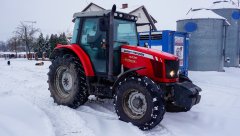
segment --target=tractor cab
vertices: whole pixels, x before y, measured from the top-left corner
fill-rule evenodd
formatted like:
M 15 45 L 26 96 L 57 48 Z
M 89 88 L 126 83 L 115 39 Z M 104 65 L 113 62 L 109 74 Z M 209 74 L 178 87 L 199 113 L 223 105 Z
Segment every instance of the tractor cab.
M 121 50 L 120 46 L 124 44 L 126 45 L 130 45 L 134 46 L 138 45 L 138 41 L 136 25 L 137 18 L 138 17 L 119 12 L 114 12 L 114 13 L 110 10 L 104 10 L 106 11 L 86 12 L 74 13 L 74 20 L 75 24 L 72 41 L 72 44 L 77 44 L 86 52 L 90 59 L 92 63 L 94 71 L 97 76 L 116 76 L 120 74 L 121 70 Z

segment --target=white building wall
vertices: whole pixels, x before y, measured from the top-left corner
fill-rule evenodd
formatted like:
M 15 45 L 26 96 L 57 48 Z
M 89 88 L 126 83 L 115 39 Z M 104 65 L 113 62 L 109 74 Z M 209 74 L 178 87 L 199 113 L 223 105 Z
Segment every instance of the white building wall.
M 138 19 L 137 23 L 150 23 L 147 17 L 142 8 L 139 8 L 139 9 L 132 13 L 130 14 L 134 15 L 138 17 Z M 140 26 L 136 29 L 138 29 L 138 32 L 149 31 L 150 29 L 148 25 L 144 25 L 146 26 Z

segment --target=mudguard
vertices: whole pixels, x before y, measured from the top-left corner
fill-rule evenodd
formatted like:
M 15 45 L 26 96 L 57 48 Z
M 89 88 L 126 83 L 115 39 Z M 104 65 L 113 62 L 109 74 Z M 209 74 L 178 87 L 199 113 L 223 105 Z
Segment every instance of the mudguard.
M 118 76 L 118 78 L 115 82 L 113 86 L 113 90 L 119 83 L 120 82 L 131 74 L 137 71 L 146 68 L 144 67 L 136 67 L 138 68 L 133 68 L 126 71 Z
M 77 57 L 78 55 L 78 57 L 82 64 L 85 72 L 86 76 L 95 76 L 95 75 L 91 62 L 89 57 L 85 52 L 79 45 L 75 44 L 70 44 L 72 45 L 59 45 L 54 49 L 54 53 L 56 50 L 56 52 L 60 50 L 60 51 L 65 49 L 68 50 L 72 51 Z

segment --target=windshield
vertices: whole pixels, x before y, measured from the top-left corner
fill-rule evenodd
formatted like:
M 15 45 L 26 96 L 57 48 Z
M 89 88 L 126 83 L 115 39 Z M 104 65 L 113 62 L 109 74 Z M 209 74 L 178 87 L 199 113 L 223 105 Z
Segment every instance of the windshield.
M 136 26 L 135 22 L 129 21 L 124 20 L 114 19 L 114 30 L 116 33 L 114 35 L 114 40 L 115 42 L 114 47 L 116 47 L 120 46 L 124 43 L 126 42 L 130 44 L 128 45 L 137 45 L 138 43 L 137 33 L 136 30 Z

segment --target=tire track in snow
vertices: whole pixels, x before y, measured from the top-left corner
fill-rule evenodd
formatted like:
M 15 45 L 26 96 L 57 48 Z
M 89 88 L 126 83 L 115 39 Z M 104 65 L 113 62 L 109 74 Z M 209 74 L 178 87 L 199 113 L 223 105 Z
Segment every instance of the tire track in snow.
M 48 90 L 48 86 L 46 82 L 47 80 L 47 75 L 48 69 L 47 71 L 48 64 L 41 67 L 36 68 L 34 63 L 37 61 L 29 61 L 25 60 L 25 61 L 12 60 L 12 64 L 11 67 L 5 66 L 1 67 L 0 76 L 1 74 L 0 85 L 1 83 L 0 90 L 0 95 L 15 95 L 20 96 L 26 99 L 43 111 L 48 117 L 51 122 L 53 127 L 55 131 L 56 136 L 95 136 L 91 129 L 85 126 L 86 122 L 82 118 L 82 117 L 77 114 L 75 110 L 69 108 L 64 106 L 59 106 L 53 103 L 53 99 L 51 98 Z M 23 64 L 29 64 L 27 66 Z
M 158 126 L 152 130 L 145 132 L 141 131 L 130 123 L 126 123 L 122 121 L 119 121 L 114 109 L 112 101 L 106 102 L 91 102 L 87 103 L 76 110 L 69 108 L 65 106 L 59 106 L 53 103 L 53 99 L 51 98 L 48 90 L 47 79 L 47 75 L 49 62 L 46 62 L 44 66 L 36 68 L 35 63 L 37 61 L 31 61 L 23 60 L 25 61 L 12 60 L 12 64 L 10 70 L 8 66 L 2 67 L 2 71 L 0 71 L 0 75 L 5 78 L 0 80 L 3 82 L 0 82 L 4 86 L 0 87 L 2 95 L 14 94 L 23 97 L 28 100 L 32 103 L 40 108 L 49 118 L 52 124 L 55 131 L 56 136 L 114 136 L 130 136 L 134 136 L 136 135 L 141 136 L 145 135 L 152 136 L 161 134 L 161 136 L 170 136 L 171 134 L 168 129 L 161 125 Z M 2 93 L 2 89 L 7 89 L 3 93 Z
M 160 136 L 158 135 L 165 136 L 173 136 L 173 134 L 165 127 L 161 124 L 160 124 L 153 129 L 148 131 L 143 131 L 134 126 L 130 123 L 126 123 L 119 120 L 115 112 L 113 105 L 111 101 L 105 100 L 107 101 L 95 101 L 87 102 L 85 105 L 81 106 L 77 109 L 78 111 L 79 116 L 83 116 L 85 121 L 87 122 L 88 127 L 90 127 L 95 133 L 96 131 L 98 135 L 111 136 L 111 133 L 109 133 L 105 131 L 100 131 L 103 130 L 110 130 L 114 129 L 115 134 L 114 135 L 114 136 L 123 135 L 130 136 L 134 135 L 141 136 Z M 123 130 L 127 132 L 126 134 L 120 132 Z M 98 124 L 100 125 L 95 125 Z
M 79 116 L 83 117 L 83 119 L 87 122 L 86 125 L 94 131 L 97 135 L 102 136 L 144 136 L 143 132 L 136 127 L 134 126 L 130 123 L 128 123 L 118 120 L 118 118 L 111 114 L 102 113 L 98 111 L 94 112 L 94 109 L 92 109 L 86 106 L 81 106 L 83 107 L 78 108 L 78 112 Z

